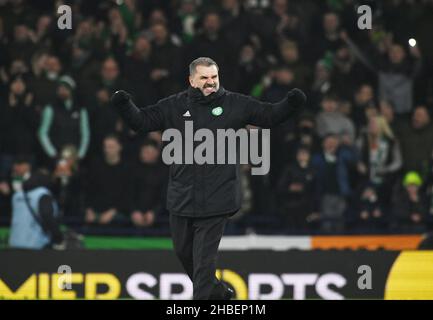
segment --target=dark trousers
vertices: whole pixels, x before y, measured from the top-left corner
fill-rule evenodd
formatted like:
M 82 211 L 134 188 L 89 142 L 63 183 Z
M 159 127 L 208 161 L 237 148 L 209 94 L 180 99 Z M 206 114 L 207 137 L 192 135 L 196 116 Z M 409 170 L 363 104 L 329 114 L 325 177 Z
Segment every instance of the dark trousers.
M 227 215 L 204 218 L 193 218 L 170 214 L 170 225 L 174 248 L 176 254 L 193 283 L 193 299 L 197 300 L 216 299 L 214 300 L 224 299 L 227 289 L 226 285 L 217 279 L 215 275 L 216 269 L 217 251 L 228 217 Z

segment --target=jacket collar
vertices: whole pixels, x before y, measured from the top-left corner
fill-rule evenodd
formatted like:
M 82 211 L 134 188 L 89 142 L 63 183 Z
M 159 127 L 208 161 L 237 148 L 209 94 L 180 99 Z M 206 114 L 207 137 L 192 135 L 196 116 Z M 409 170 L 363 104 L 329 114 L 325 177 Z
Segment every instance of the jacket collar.
M 203 105 L 210 105 L 214 104 L 218 101 L 224 96 L 226 92 L 224 88 L 220 86 L 220 87 L 217 92 L 215 92 L 207 96 L 204 96 L 200 89 L 189 86 L 188 91 L 187 89 L 188 98 L 191 102 L 196 103 Z

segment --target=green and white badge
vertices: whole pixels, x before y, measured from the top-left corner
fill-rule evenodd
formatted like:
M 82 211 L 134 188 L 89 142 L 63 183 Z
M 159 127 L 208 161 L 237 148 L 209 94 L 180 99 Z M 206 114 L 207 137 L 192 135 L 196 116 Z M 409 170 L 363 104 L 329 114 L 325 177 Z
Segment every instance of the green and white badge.
M 215 116 L 220 116 L 223 112 L 223 108 L 219 106 L 212 109 L 212 114 Z

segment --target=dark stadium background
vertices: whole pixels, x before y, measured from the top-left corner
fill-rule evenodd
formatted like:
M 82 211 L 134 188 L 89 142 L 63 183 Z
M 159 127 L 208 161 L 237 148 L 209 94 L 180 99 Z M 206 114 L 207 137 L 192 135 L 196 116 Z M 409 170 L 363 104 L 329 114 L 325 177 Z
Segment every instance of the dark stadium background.
M 433 258 L 430 251 L 404 251 L 432 248 L 430 234 L 433 223 L 433 124 L 431 120 L 433 103 L 433 1 L 278 0 L 188 0 L 48 1 L 0 0 L 0 299 L 13 297 L 12 290 L 21 298 L 65 298 L 34 289 L 52 282 L 40 274 L 54 275 L 59 265 L 71 265 L 77 274 L 78 297 L 99 298 L 83 291 L 89 273 L 106 273 L 117 279 L 121 288 L 108 298 L 150 298 L 146 295 L 132 295 L 127 283 L 133 273 L 145 272 L 158 280 L 151 293 L 156 297 L 174 298 L 161 287 L 161 274 L 182 272 L 172 255 L 167 212 L 164 208 L 167 171 L 160 158 L 161 134 L 137 135 L 127 128 L 110 104 L 109 97 L 119 88 L 130 92 L 138 106 L 148 106 L 169 95 L 187 88 L 188 65 L 195 57 L 208 56 L 218 62 L 222 87 L 266 101 L 277 102 L 292 88 L 301 88 L 308 96 L 306 112 L 276 128 L 271 132 L 271 172 L 265 176 L 251 176 L 249 166 L 242 167 L 243 207 L 231 220 L 221 246 L 221 268 L 240 298 L 264 298 L 247 292 L 250 274 L 269 273 L 275 295 L 267 298 L 298 298 L 285 274 L 311 274 L 313 279 L 303 298 L 433 298 L 432 289 L 424 286 L 431 277 Z M 61 251 L 25 252 L 7 247 L 12 213 L 11 198 L 23 179 L 15 165 L 18 158 L 30 161 L 34 170 L 45 169 L 52 178 L 52 190 L 62 210 L 62 228 L 83 235 L 85 251 Z M 72 87 L 73 103 L 66 113 L 56 114 L 58 83 Z M 358 266 L 368 264 L 373 269 L 373 292 L 357 288 Z M 64 3 L 72 8 L 72 29 L 59 30 L 57 8 Z M 372 30 L 359 30 L 357 7 L 368 4 L 372 11 Z M 93 213 L 112 207 L 117 212 L 114 218 L 101 222 L 92 218 Z M 330 285 L 337 295 L 319 289 L 327 278 L 337 282 Z M 99 280 L 108 282 L 116 289 L 116 280 L 108 276 Z M 61 142 L 69 139 L 75 142 L 65 150 Z M 79 121 L 79 130 L 70 129 L 72 121 Z M 299 166 L 300 158 L 306 159 L 306 169 Z M 397 287 L 403 283 L 413 283 L 413 287 Z M 416 40 L 416 46 L 409 46 L 409 39 Z M 50 145 L 57 147 L 57 153 L 53 155 Z M 17 290 L 25 282 L 28 290 Z M 343 278 L 332 278 L 335 272 Z M 380 132 L 376 141 L 373 132 Z M 113 159 L 115 166 L 106 164 Z

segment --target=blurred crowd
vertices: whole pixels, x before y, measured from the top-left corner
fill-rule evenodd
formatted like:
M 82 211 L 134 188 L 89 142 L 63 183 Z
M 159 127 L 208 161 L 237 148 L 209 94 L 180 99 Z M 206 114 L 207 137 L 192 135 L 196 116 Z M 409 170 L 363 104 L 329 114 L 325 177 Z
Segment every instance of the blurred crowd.
M 433 224 L 433 125 L 431 120 L 433 103 L 433 47 L 430 39 L 433 28 L 433 1 L 279 0 L 180 0 L 50 1 L 0 0 L 0 219 L 5 224 L 9 223 L 12 212 L 11 200 L 14 193 L 20 191 L 32 172 L 43 167 L 50 177 L 50 187 L 61 210 L 63 221 L 88 226 L 125 226 L 144 229 L 166 224 L 164 204 L 167 169 L 161 160 L 161 132 L 138 135 L 126 127 L 110 104 L 110 97 L 115 90 L 124 89 L 132 94 L 137 105 L 143 108 L 187 87 L 188 65 L 196 56 L 212 57 L 219 65 L 221 84 L 225 89 L 243 93 L 264 101 L 277 102 L 292 88 L 297 87 L 305 91 L 308 98 L 306 110 L 299 118 L 289 120 L 271 132 L 271 172 L 265 176 L 250 176 L 249 166 L 242 167 L 243 209 L 232 218 L 233 225 L 243 230 L 259 229 L 265 220 L 276 227 L 269 232 L 421 232 Z M 72 7 L 72 29 L 59 30 L 57 8 L 61 3 Z M 372 29 L 359 30 L 357 7 L 365 3 L 372 8 Z

